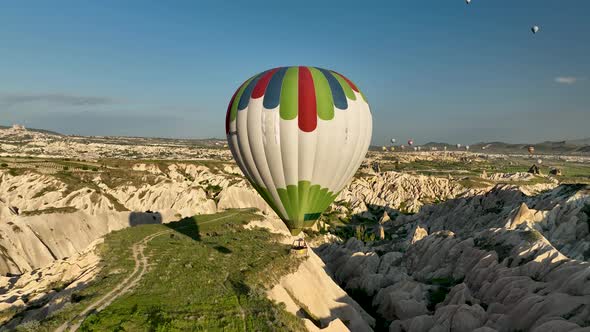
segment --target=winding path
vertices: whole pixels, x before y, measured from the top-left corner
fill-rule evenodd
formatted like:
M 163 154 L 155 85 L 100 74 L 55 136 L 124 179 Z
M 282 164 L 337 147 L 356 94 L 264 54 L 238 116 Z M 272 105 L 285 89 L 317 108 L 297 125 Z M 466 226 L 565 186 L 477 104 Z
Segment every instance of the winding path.
M 148 257 L 143 253 L 148 243 L 155 238 L 174 231 L 174 229 L 170 229 L 152 234 L 145 237 L 140 241 L 132 245 L 131 249 L 135 265 L 134 269 L 128 277 L 108 293 L 90 305 L 80 313 L 73 318 L 56 329 L 55 332 L 72 331 L 77 331 L 88 315 L 95 312 L 99 312 L 103 310 L 107 307 L 119 297 L 127 292 L 137 285 L 146 272 L 149 265 Z M 202 225 L 234 216 L 239 213 L 236 212 L 231 214 L 206 221 L 197 225 Z M 186 228 L 190 226 L 184 226 L 176 229 Z

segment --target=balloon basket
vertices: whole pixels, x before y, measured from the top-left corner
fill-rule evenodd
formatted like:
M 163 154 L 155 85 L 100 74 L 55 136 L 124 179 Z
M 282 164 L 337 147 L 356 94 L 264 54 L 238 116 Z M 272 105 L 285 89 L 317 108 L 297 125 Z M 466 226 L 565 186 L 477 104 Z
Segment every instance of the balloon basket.
M 303 238 L 300 238 L 294 241 L 293 240 L 292 246 L 290 252 L 290 254 L 298 257 L 307 257 L 308 255 L 308 248 L 307 244 Z

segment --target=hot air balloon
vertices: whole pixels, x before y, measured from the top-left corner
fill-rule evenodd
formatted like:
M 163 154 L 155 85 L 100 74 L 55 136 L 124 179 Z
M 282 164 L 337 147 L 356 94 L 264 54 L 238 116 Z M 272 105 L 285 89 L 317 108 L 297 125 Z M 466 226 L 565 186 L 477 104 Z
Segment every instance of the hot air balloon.
M 387 147 L 386 146 L 382 146 L 382 151 L 387 151 Z
M 395 151 L 395 147 L 393 146 L 391 146 L 390 149 L 390 151 L 393 151 L 391 152 Z
M 471 0 L 465 0 L 466 4 L 468 4 L 468 6 L 471 2 Z
M 405 145 L 401 145 L 400 147 L 402 151 L 403 150 L 405 149 Z
M 419 149 L 417 147 L 413 147 L 414 151 L 417 151 Z
M 534 153 L 535 149 L 533 146 L 529 146 L 528 149 L 529 154 L 532 155 Z
M 539 165 L 543 163 L 543 160 L 541 159 L 537 159 L 537 162 Z
M 456 148 L 459 149 L 463 146 L 460 144 L 456 144 Z
M 444 151 L 447 151 L 447 146 L 444 146 Z
M 467 151 L 471 148 L 470 147 L 469 145 L 466 145 L 465 148 Z
M 392 138 L 391 141 L 392 144 L 395 144 L 396 143 L 396 139 L 394 138 Z
M 531 27 L 531 30 L 533 34 L 536 34 L 540 29 L 539 27 L 535 25 L 536 26 Z
M 241 170 L 252 185 L 283 221 L 294 236 L 304 229 L 313 226 L 322 213 L 332 202 L 353 176 L 366 155 L 371 140 L 372 126 L 372 116 L 366 99 L 357 86 L 344 76 L 334 71 L 319 68 L 299 66 L 275 68 L 253 76 L 241 85 L 234 94 L 229 104 L 226 117 L 226 133 L 231 152 Z
M 413 139 L 409 139 L 407 142 L 409 146 L 412 146 L 414 143 Z

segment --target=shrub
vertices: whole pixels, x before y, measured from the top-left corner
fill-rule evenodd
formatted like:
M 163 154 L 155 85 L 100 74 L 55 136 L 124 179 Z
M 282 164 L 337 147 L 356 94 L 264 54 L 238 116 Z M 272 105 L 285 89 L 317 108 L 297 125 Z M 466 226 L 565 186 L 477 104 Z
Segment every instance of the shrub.
M 36 331 L 40 330 L 41 325 L 40 324 L 38 321 L 34 320 L 30 320 L 17 326 L 16 329 L 17 332 L 29 332 Z
M 6 163 L 2 163 L 0 166 L 3 167 L 8 167 L 8 164 Z

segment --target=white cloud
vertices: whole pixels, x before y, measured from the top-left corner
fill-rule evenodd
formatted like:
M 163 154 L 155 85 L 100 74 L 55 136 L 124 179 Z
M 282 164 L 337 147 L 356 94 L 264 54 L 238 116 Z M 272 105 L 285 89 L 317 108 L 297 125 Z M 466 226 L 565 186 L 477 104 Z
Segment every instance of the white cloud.
M 561 84 L 570 84 L 568 85 L 574 84 L 579 80 L 577 77 L 567 76 L 561 76 L 555 78 L 555 82 Z

